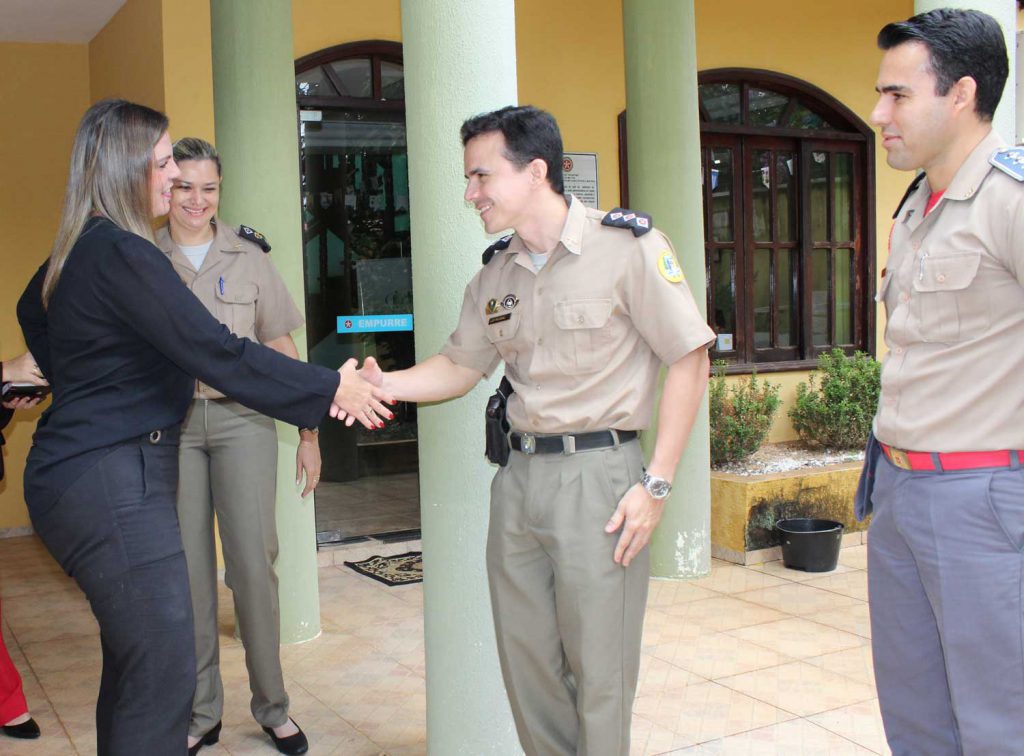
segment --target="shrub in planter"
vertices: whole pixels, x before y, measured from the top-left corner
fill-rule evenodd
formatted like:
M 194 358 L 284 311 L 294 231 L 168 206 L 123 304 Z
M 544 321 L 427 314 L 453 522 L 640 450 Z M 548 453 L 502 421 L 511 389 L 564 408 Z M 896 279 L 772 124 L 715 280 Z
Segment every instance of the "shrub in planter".
M 810 375 L 809 382 L 798 384 L 795 402 L 789 413 L 794 428 L 805 443 L 833 450 L 859 449 L 865 445 L 877 407 L 880 390 L 880 363 L 866 353 L 858 352 L 851 358 L 838 348 L 820 356 L 817 372 Z
M 725 371 L 726 361 L 716 361 L 708 388 L 711 432 L 710 442 L 712 467 L 741 461 L 752 455 L 763 443 L 771 427 L 774 416 L 780 404 L 779 386 L 757 379 L 755 369 L 747 379 L 734 383 L 731 387 L 726 384 Z

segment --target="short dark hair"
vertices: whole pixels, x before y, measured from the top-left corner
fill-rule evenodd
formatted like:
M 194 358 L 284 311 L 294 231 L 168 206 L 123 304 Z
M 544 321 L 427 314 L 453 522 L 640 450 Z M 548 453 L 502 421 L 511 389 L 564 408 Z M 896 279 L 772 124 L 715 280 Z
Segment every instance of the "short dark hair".
M 943 97 L 957 81 L 966 76 L 973 78 L 977 84 L 976 111 L 981 120 L 991 121 L 1001 98 L 1008 75 L 1008 57 L 1002 29 L 993 17 L 979 11 L 946 8 L 934 10 L 914 16 L 905 21 L 887 24 L 878 34 L 878 47 L 886 51 L 907 42 L 921 42 L 929 51 L 931 68 L 936 78 L 936 94 Z
M 461 128 L 461 139 L 464 147 L 474 137 L 493 132 L 502 132 L 506 146 L 505 157 L 521 169 L 526 167 L 533 159 L 541 159 L 547 164 L 547 178 L 553 190 L 560 195 L 564 193 L 562 161 L 564 157 L 562 138 L 555 118 L 548 112 L 532 106 L 510 106 L 478 115 L 465 121 Z

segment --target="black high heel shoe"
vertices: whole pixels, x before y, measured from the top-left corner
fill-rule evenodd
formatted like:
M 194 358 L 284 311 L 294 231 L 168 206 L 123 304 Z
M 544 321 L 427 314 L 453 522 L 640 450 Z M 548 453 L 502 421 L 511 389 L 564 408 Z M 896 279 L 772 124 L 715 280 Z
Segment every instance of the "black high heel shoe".
M 25 739 L 35 739 L 40 737 L 41 732 L 39 726 L 31 717 L 25 721 L 14 725 L 2 725 L 3 734 L 12 738 Z
M 195 756 L 204 745 L 213 745 L 218 743 L 220 734 L 222 727 L 222 721 L 218 721 L 216 725 L 203 735 L 196 744 L 188 749 L 188 756 Z
M 307 753 L 308 749 L 308 742 L 307 738 L 299 726 L 292 720 L 299 732 L 292 735 L 280 738 L 275 734 L 273 728 L 263 726 L 263 730 L 270 736 L 279 752 L 291 756 Z

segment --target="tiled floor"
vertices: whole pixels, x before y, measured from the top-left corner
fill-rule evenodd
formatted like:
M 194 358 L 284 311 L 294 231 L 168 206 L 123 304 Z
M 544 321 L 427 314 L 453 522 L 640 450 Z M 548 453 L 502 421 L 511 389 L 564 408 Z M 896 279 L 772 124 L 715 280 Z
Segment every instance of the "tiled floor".
M 840 569 L 823 577 L 793 572 L 774 562 L 746 568 L 715 561 L 711 576 L 689 582 L 652 580 L 644 637 L 644 653 L 633 727 L 633 754 L 825 755 L 886 753 L 873 684 L 865 599 L 864 545 L 842 550 Z M 390 588 L 342 567 L 341 561 L 407 551 L 417 543 L 373 543 L 320 552 L 320 591 L 323 633 L 315 641 L 283 648 L 282 655 L 292 711 L 311 739 L 311 754 L 412 756 L 425 753 L 425 699 L 421 585 Z M 20 742 L 0 737 L 0 754 L 95 754 L 93 709 L 99 670 L 99 645 L 95 623 L 78 589 L 62 574 L 34 537 L 0 540 L 0 581 L 4 639 L 24 678 L 26 695 L 45 735 L 38 741 Z M 242 649 L 232 636 L 231 596 L 222 586 L 221 635 L 226 708 L 220 745 L 204 749 L 204 755 L 277 753 L 252 720 Z
M 414 472 L 379 476 L 365 476 L 355 481 L 344 483 L 321 482 L 315 493 L 315 514 L 318 543 L 333 543 L 360 536 L 416 529 L 420 527 L 418 475 Z

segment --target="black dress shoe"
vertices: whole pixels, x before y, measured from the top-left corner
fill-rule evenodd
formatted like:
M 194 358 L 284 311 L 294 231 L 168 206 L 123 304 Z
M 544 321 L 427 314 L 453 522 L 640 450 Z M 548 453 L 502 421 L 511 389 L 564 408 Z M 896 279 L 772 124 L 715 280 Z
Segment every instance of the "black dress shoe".
M 281 738 L 275 735 L 273 728 L 263 726 L 263 730 L 270 736 L 279 752 L 291 756 L 299 754 L 305 754 L 308 750 L 308 740 L 300 727 L 295 723 L 299 731 L 295 734 Z
M 41 733 L 38 724 L 31 717 L 24 722 L 13 725 L 2 725 L 3 733 L 9 737 L 21 739 L 34 739 L 39 738 Z
M 219 737 L 222 727 L 222 721 L 218 721 L 216 725 L 203 735 L 196 744 L 188 749 L 188 756 L 195 756 L 204 745 L 214 745 L 219 741 Z

